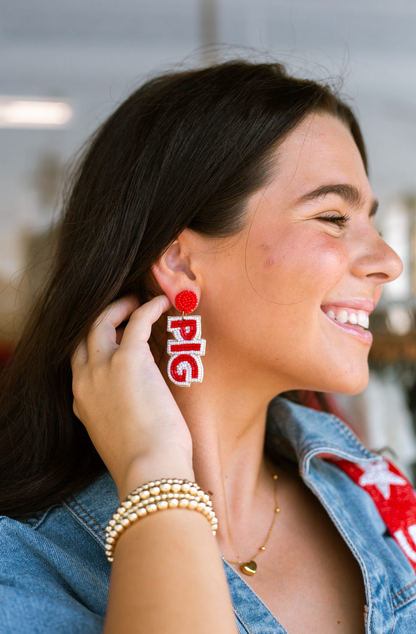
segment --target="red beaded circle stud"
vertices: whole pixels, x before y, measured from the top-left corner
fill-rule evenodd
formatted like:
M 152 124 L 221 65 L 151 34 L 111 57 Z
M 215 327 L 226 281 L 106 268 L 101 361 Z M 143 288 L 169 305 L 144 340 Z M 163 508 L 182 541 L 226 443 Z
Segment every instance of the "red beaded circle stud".
M 185 314 L 192 312 L 197 307 L 198 303 L 198 299 L 196 294 L 192 291 L 188 290 L 184 290 L 177 295 L 175 299 L 175 305 L 178 310 Z

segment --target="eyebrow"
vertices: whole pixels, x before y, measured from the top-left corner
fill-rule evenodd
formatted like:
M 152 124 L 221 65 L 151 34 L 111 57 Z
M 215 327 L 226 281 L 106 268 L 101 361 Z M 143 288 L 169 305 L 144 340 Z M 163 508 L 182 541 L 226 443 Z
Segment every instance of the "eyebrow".
M 338 196 L 354 207 L 359 207 L 364 205 L 364 199 L 359 189 L 352 185 L 348 184 L 330 184 L 321 186 L 316 189 L 301 196 L 296 202 L 299 204 L 316 200 L 332 194 Z M 371 218 L 375 215 L 380 203 L 375 199 L 373 199 L 369 215 Z

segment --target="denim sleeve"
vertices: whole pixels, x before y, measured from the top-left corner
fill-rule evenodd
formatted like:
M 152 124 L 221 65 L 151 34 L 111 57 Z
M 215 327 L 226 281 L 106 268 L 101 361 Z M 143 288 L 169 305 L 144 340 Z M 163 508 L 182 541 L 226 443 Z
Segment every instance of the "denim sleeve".
M 105 618 L 93 605 L 93 592 L 85 593 L 77 583 L 78 578 L 84 579 L 86 583 L 94 584 L 94 576 L 88 573 L 74 553 L 62 547 L 60 543 L 35 531 L 21 523 L 6 517 L 0 517 L 0 634 L 98 634 L 102 632 Z
M 10 586 L 0 584 L 0 634 L 98 634 L 102 632 L 103 626 L 103 618 L 94 614 L 70 596 L 49 590 L 40 595 L 41 588 L 34 590 L 23 584 Z M 37 580 L 32 580 L 38 585 Z

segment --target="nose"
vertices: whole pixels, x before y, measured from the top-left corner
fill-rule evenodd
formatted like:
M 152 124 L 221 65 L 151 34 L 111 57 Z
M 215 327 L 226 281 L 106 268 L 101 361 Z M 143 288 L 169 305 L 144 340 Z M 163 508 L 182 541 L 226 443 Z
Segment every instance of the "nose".
M 362 242 L 361 249 L 354 259 L 352 265 L 352 273 L 358 277 L 371 279 L 378 284 L 391 282 L 400 276 L 403 269 L 403 263 L 398 255 L 383 239 L 373 226 L 369 230 L 372 235 L 366 235 L 366 240 Z

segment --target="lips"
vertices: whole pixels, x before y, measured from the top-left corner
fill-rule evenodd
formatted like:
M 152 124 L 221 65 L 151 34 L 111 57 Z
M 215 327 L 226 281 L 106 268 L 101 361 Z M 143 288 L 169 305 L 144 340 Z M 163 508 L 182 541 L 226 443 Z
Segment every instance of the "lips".
M 357 315 L 360 316 L 361 323 L 364 323 L 363 315 L 368 319 L 368 314 L 365 310 L 357 311 L 355 307 L 355 311 L 351 308 L 346 309 L 345 305 L 335 307 L 332 305 L 325 305 L 325 311 L 323 306 L 321 306 L 322 311 L 327 319 L 338 328 L 351 335 L 352 335 L 367 345 L 371 345 L 373 341 L 373 336 L 369 330 L 365 330 L 363 326 L 346 323 L 349 319 L 353 319 L 353 315 Z M 340 318 L 336 320 L 335 315 Z M 337 311 L 334 315 L 334 308 Z M 344 317 L 348 315 L 348 319 Z
M 342 309 L 350 309 L 357 312 L 360 311 L 364 311 L 370 313 L 374 310 L 375 306 L 374 300 L 367 298 L 353 298 L 347 299 L 328 300 L 321 305 L 321 309 L 325 312 L 328 310 L 335 308 Z
M 354 336 L 364 343 L 371 345 L 373 338 L 371 333 L 366 329 L 369 325 L 369 314 L 375 307 L 374 301 L 367 299 L 362 298 L 358 299 L 353 299 L 339 300 L 332 302 L 327 302 L 321 306 L 321 309 L 328 319 L 337 327 Z

